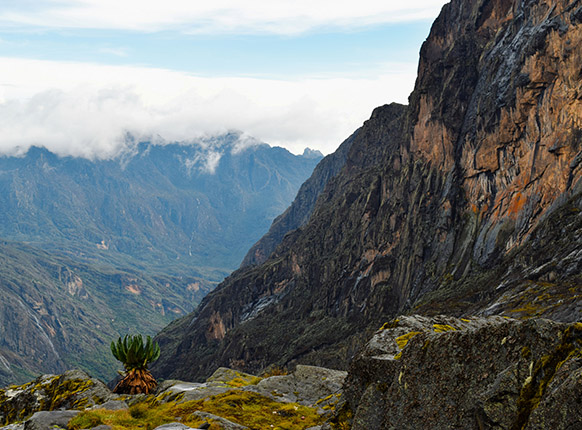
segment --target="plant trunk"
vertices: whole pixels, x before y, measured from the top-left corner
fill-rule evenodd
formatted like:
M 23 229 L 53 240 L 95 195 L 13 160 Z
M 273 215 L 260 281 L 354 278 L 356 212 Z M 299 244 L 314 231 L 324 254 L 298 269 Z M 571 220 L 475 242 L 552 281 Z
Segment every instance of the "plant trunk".
M 126 372 L 126 374 L 122 380 L 117 384 L 113 390 L 113 393 L 122 394 L 149 394 L 157 387 L 157 383 L 151 373 L 146 369 L 133 369 Z

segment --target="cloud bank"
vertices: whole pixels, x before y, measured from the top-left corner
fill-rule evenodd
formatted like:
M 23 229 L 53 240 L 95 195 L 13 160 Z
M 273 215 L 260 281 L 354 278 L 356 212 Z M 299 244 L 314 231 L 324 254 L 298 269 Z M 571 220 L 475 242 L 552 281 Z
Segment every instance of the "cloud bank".
M 28 26 L 51 28 L 73 28 L 118 29 L 153 32 L 167 30 L 201 34 L 284 34 L 289 35 L 330 28 L 357 29 L 365 26 L 434 18 L 446 0 L 414 0 L 406 2 L 379 0 L 346 1 L 330 0 L 268 0 L 248 0 L 244 2 L 236 0 L 217 0 L 210 2 L 183 0 L 147 1 L 139 0 L 5 0 L 0 7 L 0 25 L 13 27 Z
M 386 64 L 384 73 L 374 79 L 349 79 L 345 78 L 284 80 L 242 78 L 218 78 L 198 77 L 185 73 L 161 69 L 0 58 L 0 150 L 0 154 L 22 154 L 32 145 L 43 146 L 60 155 L 70 155 L 91 158 L 110 158 L 123 150 L 127 132 L 140 139 L 160 138 L 166 141 L 184 141 L 237 129 L 267 143 L 285 147 L 295 153 L 301 153 L 306 146 L 330 153 L 369 116 L 374 107 L 393 101 L 405 103 L 414 83 L 416 64 Z

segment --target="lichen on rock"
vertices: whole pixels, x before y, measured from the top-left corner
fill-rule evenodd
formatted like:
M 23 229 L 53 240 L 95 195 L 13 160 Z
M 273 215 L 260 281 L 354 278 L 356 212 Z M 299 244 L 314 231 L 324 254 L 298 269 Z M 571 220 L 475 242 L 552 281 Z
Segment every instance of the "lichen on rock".
M 25 420 L 37 411 L 50 411 L 60 409 L 83 409 L 116 398 L 102 382 L 92 378 L 84 372 L 79 370 L 70 370 L 61 375 L 44 375 L 29 383 L 19 386 L 11 386 L 0 391 L 0 423 L 5 425 L 13 422 Z
M 580 378 L 582 335 L 582 323 L 564 324 L 542 319 L 522 321 L 499 317 L 458 319 L 447 317 L 448 325 L 457 329 L 435 332 L 433 327 L 444 323 L 443 317 L 402 316 L 398 327 L 378 331 L 352 363 L 344 389 L 347 406 L 353 413 L 352 430 L 368 430 L 392 428 L 495 428 L 508 430 L 542 428 L 568 429 L 565 423 L 582 422 L 582 412 L 574 407 L 575 401 L 566 397 L 580 394 Z M 386 360 L 385 355 L 394 351 L 396 342 L 403 330 L 410 330 L 412 326 L 420 332 L 408 342 L 399 360 Z M 557 398 L 563 399 L 565 403 L 556 403 Z
M 260 378 L 226 368 L 219 368 L 206 383 L 192 383 L 181 381 L 163 381 L 155 394 L 115 395 L 103 384 L 80 371 L 70 371 L 62 375 L 45 375 L 32 382 L 19 387 L 13 386 L 1 391 L 2 422 L 0 428 L 4 430 L 46 430 L 54 427 L 76 429 L 90 428 L 109 429 L 161 428 L 260 429 L 268 428 L 295 429 L 318 428 L 340 400 L 345 372 L 311 366 L 300 366 L 290 374 Z M 276 391 L 278 395 L 271 395 L 270 391 Z

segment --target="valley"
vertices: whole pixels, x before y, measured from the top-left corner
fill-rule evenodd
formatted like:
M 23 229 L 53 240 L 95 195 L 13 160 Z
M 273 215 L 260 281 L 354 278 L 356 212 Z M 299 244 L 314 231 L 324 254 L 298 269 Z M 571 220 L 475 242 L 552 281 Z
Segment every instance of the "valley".
M 266 232 L 273 218 L 290 203 L 299 187 L 321 157 L 318 153 L 296 156 L 281 148 L 273 148 L 236 132 L 198 142 L 158 145 L 145 142 L 132 144 L 115 159 L 94 160 L 58 156 L 45 149 L 33 147 L 24 156 L 0 157 L 0 235 L 4 240 L 0 250 L 0 278 L 2 329 L 0 333 L 0 381 L 4 384 L 23 381 L 40 372 L 58 372 L 71 367 L 79 367 L 107 380 L 115 375 L 115 362 L 109 354 L 109 342 L 119 334 L 141 332 L 152 335 L 176 318 L 188 314 L 212 288 L 240 263 L 248 247 Z

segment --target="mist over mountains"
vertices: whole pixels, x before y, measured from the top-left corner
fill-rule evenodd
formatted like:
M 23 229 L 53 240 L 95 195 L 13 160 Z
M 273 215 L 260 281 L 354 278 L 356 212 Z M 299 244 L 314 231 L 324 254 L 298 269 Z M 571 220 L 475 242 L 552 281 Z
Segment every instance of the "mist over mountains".
M 132 149 L 112 159 L 98 160 L 57 156 L 44 148 L 31 147 L 24 157 L 0 157 L 0 238 L 37 244 L 47 250 L 59 251 L 88 262 L 117 262 L 121 259 L 127 265 L 142 270 L 156 268 L 165 271 L 170 267 L 188 274 L 216 281 L 237 267 L 248 248 L 267 230 L 273 218 L 284 210 L 293 198 L 300 184 L 308 177 L 321 155 L 296 156 L 281 148 L 272 148 L 237 132 L 188 144 L 168 144 L 136 143 Z

